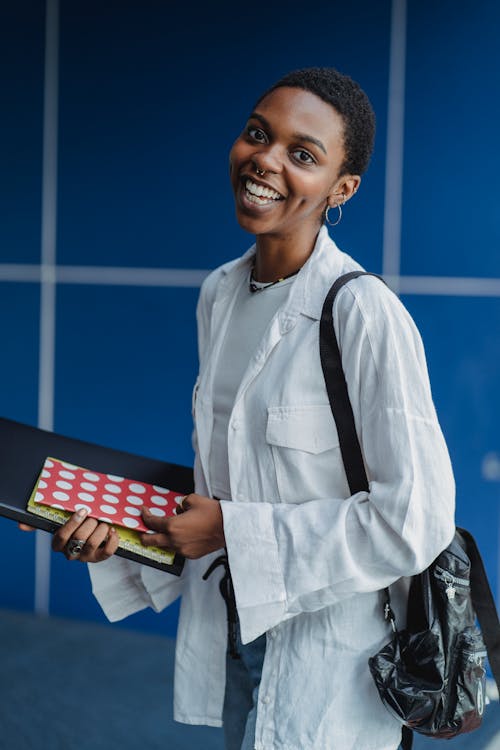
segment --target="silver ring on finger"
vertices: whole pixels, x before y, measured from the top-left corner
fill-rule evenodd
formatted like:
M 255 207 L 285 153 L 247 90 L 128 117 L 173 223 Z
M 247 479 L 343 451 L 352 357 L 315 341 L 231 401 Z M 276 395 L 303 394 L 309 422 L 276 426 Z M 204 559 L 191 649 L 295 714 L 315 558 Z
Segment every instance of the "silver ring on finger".
M 68 554 L 72 557 L 78 557 L 80 554 L 85 544 L 85 540 L 75 539 L 70 539 L 66 546 L 66 550 Z

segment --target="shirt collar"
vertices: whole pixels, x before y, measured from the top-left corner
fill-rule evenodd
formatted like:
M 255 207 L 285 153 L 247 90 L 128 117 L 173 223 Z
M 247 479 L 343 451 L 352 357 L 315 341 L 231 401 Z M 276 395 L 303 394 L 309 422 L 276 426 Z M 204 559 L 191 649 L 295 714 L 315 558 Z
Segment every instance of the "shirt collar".
M 282 332 L 292 327 L 299 314 L 303 314 L 313 319 L 320 320 L 325 296 L 333 281 L 340 275 L 342 267 L 342 253 L 330 236 L 326 227 L 322 226 L 318 234 L 313 251 L 304 265 L 299 272 L 292 287 L 289 297 L 280 314 Z M 222 266 L 221 271 L 223 275 L 223 288 L 233 288 L 233 283 L 237 284 L 244 274 L 249 274 L 255 258 L 256 247 L 254 243 L 241 257 Z

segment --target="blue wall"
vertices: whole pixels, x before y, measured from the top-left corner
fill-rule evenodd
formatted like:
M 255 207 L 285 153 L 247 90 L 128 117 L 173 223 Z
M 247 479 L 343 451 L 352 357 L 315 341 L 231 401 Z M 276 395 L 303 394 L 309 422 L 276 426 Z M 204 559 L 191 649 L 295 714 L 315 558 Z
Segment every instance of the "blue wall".
M 236 5 L 225 0 L 193 9 L 190 4 L 121 0 L 61 0 L 60 19 L 57 263 L 61 265 L 207 270 L 245 250 L 252 240 L 235 223 L 227 174 L 228 150 L 259 93 L 288 69 L 306 65 L 333 65 L 360 81 L 372 100 L 378 119 L 377 150 L 360 192 L 334 234 L 338 243 L 373 271 L 382 271 L 382 253 L 391 6 L 390 0 L 324 3 L 319 1 Z M 402 276 L 499 277 L 497 191 L 490 184 L 500 165 L 496 134 L 500 104 L 492 95 L 498 75 L 497 29 L 500 10 L 494 2 L 460 3 L 409 1 L 401 270 Z M 194 312 L 197 287 L 67 284 L 57 285 L 54 428 L 59 432 L 180 463 L 192 463 L 190 400 L 196 365 Z M 500 351 L 500 305 L 498 297 L 418 294 L 402 297 L 423 333 L 438 411 L 450 448 L 458 483 L 458 521 L 476 533 L 496 587 L 499 483 L 482 478 L 481 467 L 485 454 L 500 451 L 498 424 Z M 10 264 L 40 263 L 43 98 L 44 2 L 21 0 L 0 7 L 0 28 L 3 155 L 0 176 L 0 272 Z M 0 414 L 37 424 L 39 284 L 25 279 L 21 270 L 18 281 L 0 280 L 0 322 L 3 333 Z M 9 571 L 0 584 L 0 606 L 30 610 L 33 605 L 34 536 L 20 534 L 12 522 L 0 519 L 0 564 Z M 52 556 L 51 612 L 66 616 L 103 619 L 92 597 L 85 568 Z M 176 608 L 158 616 L 146 612 L 129 619 L 125 625 L 174 633 Z

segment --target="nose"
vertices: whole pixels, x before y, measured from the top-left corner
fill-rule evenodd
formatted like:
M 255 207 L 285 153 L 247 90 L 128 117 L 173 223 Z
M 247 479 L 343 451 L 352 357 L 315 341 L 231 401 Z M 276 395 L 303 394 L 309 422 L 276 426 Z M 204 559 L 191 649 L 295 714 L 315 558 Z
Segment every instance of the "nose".
M 283 165 L 283 155 L 282 150 L 278 144 L 274 144 L 262 149 L 255 153 L 252 159 L 252 161 L 256 169 L 267 172 L 278 173 L 282 171 Z

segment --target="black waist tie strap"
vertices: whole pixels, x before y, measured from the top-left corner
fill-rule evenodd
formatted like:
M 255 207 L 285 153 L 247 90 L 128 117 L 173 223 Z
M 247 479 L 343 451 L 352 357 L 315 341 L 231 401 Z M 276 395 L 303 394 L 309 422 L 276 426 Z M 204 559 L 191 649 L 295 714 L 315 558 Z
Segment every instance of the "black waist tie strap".
M 237 648 L 237 642 L 236 638 L 237 632 L 237 624 L 238 620 L 234 589 L 230 572 L 229 563 L 227 554 L 223 554 L 214 559 L 210 566 L 202 577 L 206 581 L 213 572 L 220 566 L 224 566 L 224 574 L 219 583 L 219 588 L 222 596 L 225 602 L 227 614 L 228 642 L 229 654 L 234 659 L 239 659 L 240 655 Z

